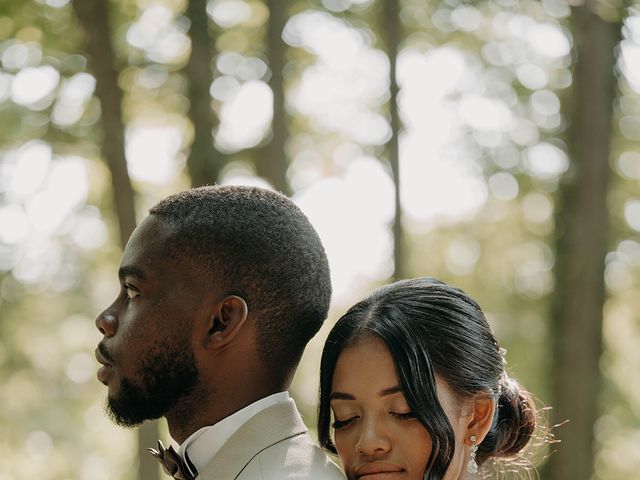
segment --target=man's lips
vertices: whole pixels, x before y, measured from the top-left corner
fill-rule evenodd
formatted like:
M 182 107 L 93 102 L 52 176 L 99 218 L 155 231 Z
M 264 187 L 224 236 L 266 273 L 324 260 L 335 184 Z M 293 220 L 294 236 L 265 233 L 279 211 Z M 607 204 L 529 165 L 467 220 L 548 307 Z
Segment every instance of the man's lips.
M 95 350 L 95 357 L 98 362 L 104 366 L 111 366 L 111 361 L 109 361 L 102 351 L 103 347 L 101 343 Z
M 354 472 L 358 479 L 363 478 L 366 480 L 372 480 L 378 478 L 382 479 L 385 478 L 394 478 L 405 470 L 402 467 L 392 464 L 384 462 L 372 462 L 363 464 L 357 467 Z
M 110 374 L 112 370 L 112 363 L 108 360 L 103 352 L 106 349 L 103 344 L 99 344 L 95 351 L 95 355 L 96 359 L 102 366 L 98 369 L 97 374 L 97 379 L 103 384 L 107 385 Z

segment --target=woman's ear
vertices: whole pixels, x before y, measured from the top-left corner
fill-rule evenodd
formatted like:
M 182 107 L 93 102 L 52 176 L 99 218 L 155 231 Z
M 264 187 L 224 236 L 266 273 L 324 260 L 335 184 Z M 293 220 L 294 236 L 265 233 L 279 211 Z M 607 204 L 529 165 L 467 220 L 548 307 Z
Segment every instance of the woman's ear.
M 472 409 L 469 421 L 467 424 L 467 430 L 464 439 L 465 444 L 471 445 L 470 437 L 475 435 L 477 444 L 480 444 L 489 431 L 492 425 L 495 412 L 495 399 L 486 395 L 476 395 L 473 399 L 471 405 Z
M 226 346 L 238 333 L 245 323 L 248 316 L 248 308 L 245 300 L 241 297 L 235 295 L 231 295 L 226 297 L 216 305 L 214 313 L 211 317 L 209 327 L 207 341 L 207 347 L 212 348 L 218 348 Z

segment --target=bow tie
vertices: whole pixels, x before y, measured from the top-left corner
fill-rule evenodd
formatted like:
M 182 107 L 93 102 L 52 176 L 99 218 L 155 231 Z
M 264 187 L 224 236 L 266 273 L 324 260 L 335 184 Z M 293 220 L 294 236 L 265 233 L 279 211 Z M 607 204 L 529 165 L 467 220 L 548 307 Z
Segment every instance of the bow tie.
M 159 439 L 158 441 L 158 450 L 151 448 L 146 449 L 151 453 L 151 455 L 160 462 L 165 473 L 172 476 L 177 480 L 195 480 L 195 477 L 191 474 L 186 462 L 182 458 L 171 445 L 167 450 Z M 193 471 L 197 470 L 191 464 Z

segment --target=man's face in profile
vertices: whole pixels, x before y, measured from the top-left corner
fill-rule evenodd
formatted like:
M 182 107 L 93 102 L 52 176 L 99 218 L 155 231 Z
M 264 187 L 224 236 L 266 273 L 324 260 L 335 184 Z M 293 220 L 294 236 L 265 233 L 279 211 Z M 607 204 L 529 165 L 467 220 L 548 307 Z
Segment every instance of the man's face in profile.
M 198 283 L 190 279 L 188 268 L 178 258 L 167 254 L 166 247 L 170 232 L 170 228 L 152 214 L 144 220 L 132 235 L 124 251 L 119 272 L 120 290 L 114 302 L 96 318 L 96 325 L 104 337 L 96 351 L 96 357 L 103 365 L 98 372 L 98 379 L 108 387 L 107 411 L 115 422 L 124 426 L 134 426 L 146 420 L 162 417 L 172 410 L 182 398 L 193 391 L 200 379 L 192 344 L 193 321 L 205 314 L 202 297 L 194 290 Z

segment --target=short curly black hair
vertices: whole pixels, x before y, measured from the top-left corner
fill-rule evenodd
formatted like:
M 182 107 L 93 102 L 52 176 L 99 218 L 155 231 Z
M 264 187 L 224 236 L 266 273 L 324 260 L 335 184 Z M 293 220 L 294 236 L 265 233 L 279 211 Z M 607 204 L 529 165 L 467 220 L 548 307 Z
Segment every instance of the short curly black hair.
M 172 254 L 193 260 L 203 269 L 203 275 L 229 295 L 238 295 L 244 298 L 255 321 L 258 352 L 260 358 L 274 373 L 287 374 L 296 367 L 307 343 L 318 331 L 327 315 L 331 294 L 331 283 L 328 261 L 320 239 L 307 217 L 289 198 L 277 192 L 249 186 L 205 186 L 184 191 L 165 198 L 149 211 L 170 225 L 173 231 L 168 248 Z

